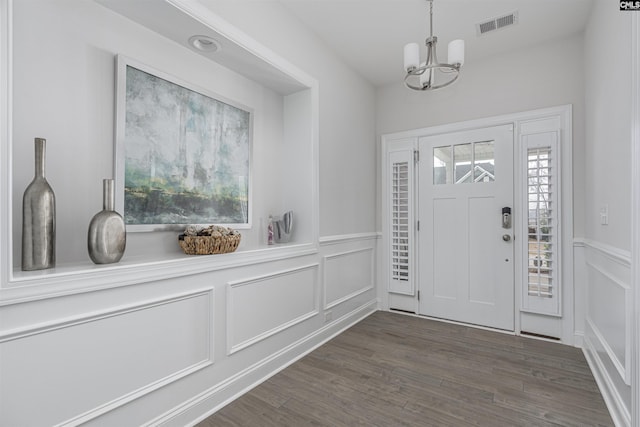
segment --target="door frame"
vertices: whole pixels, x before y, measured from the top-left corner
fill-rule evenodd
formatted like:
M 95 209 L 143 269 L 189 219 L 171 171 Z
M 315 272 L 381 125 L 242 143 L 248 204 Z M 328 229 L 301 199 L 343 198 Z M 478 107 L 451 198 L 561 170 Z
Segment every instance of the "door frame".
M 574 275 L 573 196 L 573 176 L 572 155 L 573 151 L 572 118 L 572 104 L 553 107 L 421 128 L 381 135 L 381 196 L 382 208 L 381 271 L 379 283 L 381 309 L 386 310 L 394 309 L 416 313 L 419 312 L 417 278 L 419 271 L 414 275 L 413 292 L 409 294 L 395 294 L 388 290 L 386 281 L 389 273 L 389 241 L 388 226 L 389 216 L 386 208 L 389 204 L 388 167 L 387 153 L 399 144 L 410 146 L 413 140 L 413 148 L 417 149 L 419 137 L 430 136 L 472 130 L 501 125 L 514 124 L 514 177 L 521 177 L 523 172 L 516 160 L 522 155 L 520 147 L 521 124 L 547 120 L 554 118 L 559 124 L 561 159 L 561 172 L 562 210 L 561 217 L 562 229 L 560 237 L 562 245 L 560 256 L 562 267 L 562 287 L 560 295 L 561 317 L 538 316 L 522 311 L 523 285 L 521 278 L 524 265 L 523 256 L 515 256 L 515 280 L 514 301 L 515 334 L 522 333 L 522 318 L 526 322 L 537 321 L 543 331 L 546 328 L 556 330 L 560 336 L 561 343 L 572 345 L 580 345 L 582 319 L 575 319 L 574 298 L 580 301 L 580 296 L 575 296 Z M 523 196 L 521 186 L 515 181 L 514 202 L 515 206 Z M 514 225 L 519 220 L 519 213 L 514 211 Z M 417 228 L 414 223 L 414 240 Z M 414 253 L 414 262 L 418 253 Z

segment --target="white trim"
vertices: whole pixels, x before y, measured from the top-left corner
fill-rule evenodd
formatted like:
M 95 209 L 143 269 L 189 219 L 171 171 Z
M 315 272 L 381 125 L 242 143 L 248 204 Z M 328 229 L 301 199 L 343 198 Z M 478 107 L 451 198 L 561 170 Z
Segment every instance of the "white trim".
M 428 136 L 457 132 L 467 130 L 481 129 L 495 126 L 512 124 L 515 122 L 537 120 L 560 115 L 565 119 L 572 109 L 570 104 L 521 112 L 466 121 L 404 131 L 382 135 L 383 141 L 391 142 L 395 140 Z M 567 138 L 571 137 L 571 129 L 569 126 Z
M 582 239 L 582 245 L 588 248 L 595 250 L 601 254 L 607 257 L 608 259 L 617 263 L 624 267 L 631 268 L 631 251 L 624 250 L 610 245 L 599 242 L 589 239 Z
M 319 242 L 321 246 L 329 245 L 334 244 L 339 244 L 354 241 L 360 241 L 365 240 L 378 239 L 382 237 L 382 233 L 378 232 L 368 232 L 364 233 L 360 233 L 346 234 L 337 235 L 323 236 L 319 238 Z
M 632 425 L 640 425 L 640 221 L 640 78 L 640 17 L 636 14 L 632 14 L 631 41 L 632 46 L 631 57 L 632 67 L 631 78 L 631 96 L 632 100 L 631 111 L 631 194 L 631 286 L 633 296 L 632 300 L 631 339 L 631 421 Z
M 144 301 L 105 310 L 64 318 L 59 318 L 53 321 L 30 325 L 26 327 L 2 331 L 0 333 L 0 343 L 16 340 L 40 334 L 47 333 L 62 329 L 80 325 L 122 315 L 184 300 L 203 295 L 209 293 L 213 294 L 214 289 L 209 287 L 171 295 L 165 296 L 161 298 Z
M 215 30 L 219 34 L 256 57 L 260 59 L 272 67 L 282 72 L 303 85 L 310 88 L 317 84 L 317 80 L 293 64 L 263 45 L 216 14 L 208 7 L 192 0 L 167 0 L 165 1 L 180 11 L 199 21 Z
M 591 330 L 595 336 L 619 374 L 626 384 L 629 384 L 629 370 L 625 364 L 626 363 L 621 362 L 601 332 L 588 316 L 585 320 L 586 326 L 591 329 Z M 590 342 L 590 339 L 587 337 L 584 338 Z
M 0 290 L 0 306 L 17 304 L 127 286 L 210 272 L 268 262 L 313 255 L 319 252 L 316 244 L 303 244 L 301 245 L 290 245 L 210 256 L 194 256 L 180 255 L 172 258 L 169 253 L 167 258 L 142 262 L 136 259 L 126 259 L 115 264 L 95 265 L 88 261 L 80 268 L 76 265 L 68 267 L 60 266 L 53 269 L 36 272 L 16 272 L 22 278 L 13 282 L 14 286 Z
M 208 296 L 208 318 L 213 320 L 214 294 L 214 287 L 203 288 L 128 305 L 113 309 L 97 311 L 95 312 L 30 326 L 5 332 L 0 337 L 0 343 L 13 340 L 17 340 L 62 329 L 102 320 L 177 302 L 203 296 Z M 167 375 L 166 376 L 134 390 L 58 424 L 55 426 L 76 426 L 87 422 L 115 409 L 131 402 L 194 373 L 214 364 L 214 331 L 212 320 L 208 325 L 208 329 L 205 338 L 208 342 L 206 358 Z
M 631 285 L 631 266 L 629 252 L 627 251 L 585 238 L 585 266 L 591 269 L 590 277 L 600 276 L 610 285 L 617 287 L 623 292 L 624 306 L 619 309 L 624 311 L 624 327 L 625 333 L 624 352 L 624 364 L 620 361 L 595 325 L 586 313 L 585 327 L 590 326 L 594 333 L 602 343 L 602 346 L 618 371 L 625 384 L 632 385 L 633 345 L 632 329 L 633 325 L 633 293 Z
M 410 163 L 410 179 L 412 195 L 415 200 L 416 177 L 413 151 L 417 149 L 417 137 L 396 139 L 393 135 L 381 135 L 381 168 L 382 178 L 381 187 L 382 211 L 381 215 L 382 223 L 382 247 L 380 252 L 381 260 L 381 274 L 379 280 L 384 297 L 384 305 L 388 307 L 388 293 L 416 297 L 416 286 L 419 269 L 414 267 L 418 258 L 415 241 L 417 237 L 414 214 L 416 203 L 412 201 L 412 207 L 410 208 L 411 224 L 409 255 L 410 259 L 409 272 L 409 280 L 403 288 L 395 287 L 399 281 L 392 283 L 391 276 L 391 229 L 390 224 L 391 220 L 390 155 L 396 153 L 404 153 Z
M 585 247 L 586 245 L 585 241 L 586 239 L 580 237 L 576 237 L 575 239 L 574 237 L 573 244 L 574 248 L 577 247 Z
M 376 311 L 377 300 L 373 300 L 358 307 L 349 313 L 339 318 L 310 334 L 272 354 L 267 357 L 173 408 L 143 425 L 145 427 L 168 425 L 175 425 L 179 416 L 186 415 L 190 421 L 185 425 L 192 426 L 203 420 L 223 407 L 289 366 Z M 204 413 L 199 415 L 194 420 L 189 416 L 188 411 L 197 409 L 198 405 L 209 409 Z M 294 357 L 289 359 L 289 354 L 310 343 L 313 344 Z M 222 395 L 222 400 L 217 400 L 217 395 Z M 235 385 L 240 385 L 241 389 L 234 389 Z M 256 380 L 251 379 L 256 375 L 260 375 Z M 270 364 L 277 364 L 273 369 Z
M 631 289 L 630 284 L 625 282 L 619 278 L 616 277 L 612 274 L 604 269 L 600 266 L 592 262 L 587 260 L 585 264 L 593 269 L 609 280 L 610 282 L 615 284 L 625 291 L 629 291 Z
M 613 383 L 611 379 L 607 374 L 606 369 L 595 348 L 588 337 L 584 336 L 584 342 L 583 353 L 588 364 L 615 425 L 618 427 L 631 427 L 631 417 L 618 390 Z
M 0 289 L 11 280 L 12 263 L 13 239 L 12 222 L 13 202 L 11 197 L 12 181 L 12 124 L 13 87 L 12 83 L 13 63 L 13 0 L 0 0 Z
M 227 351 L 227 355 L 231 355 L 241 350 L 256 344 L 276 334 L 292 327 L 302 322 L 319 314 L 318 289 L 317 273 L 320 266 L 319 262 L 307 265 L 301 266 L 253 277 L 229 282 L 227 284 L 227 315 L 226 319 Z M 234 300 L 231 290 L 235 288 L 254 284 L 279 277 L 298 273 L 307 270 L 316 270 L 316 280 L 313 281 L 313 309 L 310 311 L 287 321 L 236 344 L 232 344 L 233 340 L 233 324 L 231 316 Z
M 545 123 L 537 123 L 554 117 L 558 125 L 548 130 L 561 130 L 559 135 L 563 161 L 560 181 L 562 186 L 562 225 L 559 234 L 562 244 L 560 256 L 563 264 L 561 275 L 561 288 L 558 302 L 562 316 L 562 342 L 570 342 L 574 334 L 573 328 L 575 311 L 573 304 L 574 283 L 573 260 L 573 168 L 572 164 L 573 154 L 573 135 L 572 104 L 558 106 L 454 123 L 404 131 L 382 135 L 381 140 L 382 200 L 382 248 L 380 252 L 382 273 L 379 281 L 388 281 L 389 262 L 388 243 L 388 216 L 387 211 L 389 203 L 387 195 L 387 162 L 388 152 L 401 146 L 409 146 L 414 147 L 418 138 L 509 124 L 514 125 L 514 139 L 522 132 L 521 125 L 525 123 L 539 128 Z M 514 297 L 515 331 L 520 332 L 520 302 L 522 298 L 522 283 L 517 283 Z M 389 291 L 385 284 L 381 287 L 383 307 L 389 308 Z M 522 261 L 519 256 L 516 260 L 515 271 L 516 277 L 521 281 Z M 514 160 L 520 147 L 518 143 L 514 148 Z M 420 271 L 414 271 L 415 278 L 419 282 Z M 514 201 L 522 196 L 516 190 Z M 519 213 L 515 212 L 516 221 L 520 217 Z
M 368 291 L 374 289 L 375 278 L 374 261 L 374 247 L 368 247 L 366 248 L 358 249 L 327 255 L 323 257 L 323 280 L 324 300 L 323 305 L 325 311 Z M 370 261 L 370 267 L 371 281 L 367 286 L 357 290 L 347 295 L 330 302 L 327 299 L 327 284 L 326 279 L 327 275 L 326 272 L 327 266 L 326 262 L 331 259 L 350 255 L 362 252 L 370 252 L 369 263 Z
M 577 331 L 575 332 L 574 333 L 574 337 L 573 346 L 579 348 L 584 348 L 584 345 L 585 335 L 583 331 Z

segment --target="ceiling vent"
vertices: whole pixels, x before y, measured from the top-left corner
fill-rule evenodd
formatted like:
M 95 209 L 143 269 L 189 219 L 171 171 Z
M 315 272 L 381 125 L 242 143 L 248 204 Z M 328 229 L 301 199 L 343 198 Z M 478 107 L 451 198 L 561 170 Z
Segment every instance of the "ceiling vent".
M 518 22 L 518 12 L 514 10 L 514 12 L 504 15 L 476 24 L 477 35 L 480 36 L 490 32 L 510 26 Z

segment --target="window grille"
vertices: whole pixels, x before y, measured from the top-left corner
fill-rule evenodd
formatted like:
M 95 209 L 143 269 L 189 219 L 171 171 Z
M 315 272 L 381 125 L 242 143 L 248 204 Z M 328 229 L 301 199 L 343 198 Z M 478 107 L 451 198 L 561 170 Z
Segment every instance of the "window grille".
M 387 191 L 388 196 L 389 240 L 387 244 L 388 252 L 388 269 L 389 291 L 398 294 L 415 295 L 414 274 L 414 244 L 415 232 L 414 207 L 415 163 L 419 159 L 413 148 L 406 147 L 388 153 L 388 173 L 387 177 L 388 183 Z
M 392 256 L 391 268 L 392 280 L 409 281 L 410 253 L 409 249 L 410 233 L 410 199 L 409 162 L 393 163 L 392 178 L 392 210 L 391 214 L 392 226 L 391 232 L 392 236 L 391 242 L 392 248 L 391 252 Z
M 560 154 L 558 146 L 558 133 L 554 131 L 537 133 L 522 136 L 523 148 L 523 164 L 524 180 L 522 205 L 523 209 L 522 235 L 526 237 L 521 244 L 524 261 L 523 275 L 523 310 L 550 315 L 560 315 L 560 256 L 561 252 L 560 241 L 560 178 L 559 174 Z
M 554 250 L 556 235 L 553 225 L 555 221 L 553 206 L 553 195 L 551 182 L 554 172 L 551 167 L 551 147 L 533 148 L 528 150 L 527 162 L 528 216 L 528 295 L 548 298 L 553 297 L 555 284 L 553 272 L 554 268 Z

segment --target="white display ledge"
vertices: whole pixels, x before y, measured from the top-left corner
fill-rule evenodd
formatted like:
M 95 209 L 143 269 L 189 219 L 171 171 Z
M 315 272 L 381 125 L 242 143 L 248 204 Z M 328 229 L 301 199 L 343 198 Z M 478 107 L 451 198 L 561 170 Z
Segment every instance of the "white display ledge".
M 50 269 L 24 272 L 19 269 L 15 270 L 11 279 L 0 292 L 0 306 L 113 288 L 199 274 L 267 262 L 315 254 L 318 250 L 318 245 L 311 243 L 289 243 L 235 252 L 228 254 L 204 255 L 170 255 L 148 259 L 142 256 L 134 257 L 125 257 L 120 263 L 101 265 L 92 264 L 89 260 L 81 263 L 62 264 Z

